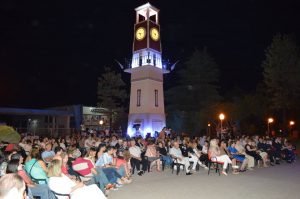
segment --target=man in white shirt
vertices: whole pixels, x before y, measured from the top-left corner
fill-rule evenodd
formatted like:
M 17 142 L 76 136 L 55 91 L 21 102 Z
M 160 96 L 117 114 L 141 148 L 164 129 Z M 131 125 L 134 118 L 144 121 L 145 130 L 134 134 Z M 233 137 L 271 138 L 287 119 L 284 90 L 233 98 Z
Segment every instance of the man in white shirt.
M 170 154 L 172 158 L 176 158 L 178 162 L 178 163 L 183 164 L 185 165 L 186 175 L 190 175 L 192 174 L 189 169 L 190 164 L 189 159 L 190 158 L 186 157 L 183 156 L 181 151 L 179 147 L 179 144 L 176 140 L 173 144 L 173 146 L 170 150 Z
M 142 170 L 146 170 L 147 164 L 147 162 L 146 161 L 142 159 L 141 154 L 142 153 L 141 150 L 136 144 L 135 140 L 131 140 L 131 148 L 130 146 L 129 150 L 131 157 L 130 162 L 132 166 L 133 170 L 136 165 L 136 167 L 138 171 L 138 175 L 142 176 L 141 175 L 145 172 Z M 143 168 L 141 171 L 140 167 L 141 163 Z

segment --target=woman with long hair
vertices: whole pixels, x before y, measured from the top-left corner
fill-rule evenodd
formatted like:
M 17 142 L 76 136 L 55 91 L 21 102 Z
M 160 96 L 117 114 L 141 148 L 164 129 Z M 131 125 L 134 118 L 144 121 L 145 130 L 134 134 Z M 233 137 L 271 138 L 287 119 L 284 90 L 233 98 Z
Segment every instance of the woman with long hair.
M 38 179 L 38 183 L 41 184 L 42 184 L 48 181 L 47 172 L 47 168 L 45 163 L 42 159 L 39 149 L 33 148 L 30 154 L 30 160 L 25 163 L 25 169 L 32 179 Z
M 6 169 L 6 173 L 16 173 L 21 176 L 28 188 L 30 194 L 28 194 L 29 196 L 32 194 L 34 196 L 40 197 L 42 199 L 55 199 L 55 197 L 51 191 L 50 190 L 47 184 L 35 184 L 30 178 L 24 170 L 23 167 L 22 162 L 23 164 L 23 159 L 21 155 L 17 154 L 14 154 L 13 158 L 9 161 Z

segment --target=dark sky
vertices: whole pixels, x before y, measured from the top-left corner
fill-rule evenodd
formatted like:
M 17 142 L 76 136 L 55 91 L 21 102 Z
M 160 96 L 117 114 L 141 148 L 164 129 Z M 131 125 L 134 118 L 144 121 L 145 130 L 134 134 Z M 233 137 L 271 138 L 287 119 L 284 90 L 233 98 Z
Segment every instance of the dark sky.
M 49 1 L 33 0 L 27 1 L 1 0 L 0 8 L 0 106 L 23 107 L 40 107 L 76 104 L 94 105 L 96 101 L 97 76 L 101 75 L 104 66 L 108 66 L 117 71 L 121 71 L 113 59 L 123 62 L 125 58 L 131 58 L 133 35 L 133 26 L 135 18 L 134 8 L 148 2 L 141 0 L 123 0 L 115 1 L 95 0 Z M 261 63 L 264 58 L 264 50 L 270 44 L 272 37 L 275 33 L 294 33 L 299 41 L 300 35 L 300 6 L 297 0 L 272 1 L 262 0 L 199 0 L 195 1 L 163 0 L 149 0 L 152 4 L 160 9 L 160 18 L 163 52 L 163 57 L 173 62 L 180 59 L 182 64 L 195 48 L 207 47 L 208 51 L 215 59 L 221 70 L 221 82 L 223 92 L 238 87 L 246 91 L 254 90 L 257 83 L 261 78 Z M 165 85 L 169 87 L 176 84 L 175 73 L 166 76 Z M 178 70 L 184 66 L 180 64 L 175 68 Z M 123 74 L 128 83 L 129 75 Z

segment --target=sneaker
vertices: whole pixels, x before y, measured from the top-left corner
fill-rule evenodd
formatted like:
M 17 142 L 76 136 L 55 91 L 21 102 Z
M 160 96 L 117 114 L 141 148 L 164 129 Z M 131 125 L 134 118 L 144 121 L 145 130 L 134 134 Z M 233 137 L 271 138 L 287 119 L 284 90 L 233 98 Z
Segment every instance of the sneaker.
M 125 184 L 129 184 L 133 181 L 130 179 L 126 179 L 126 178 L 123 180 Z
M 117 184 L 122 185 L 123 183 L 121 179 L 117 179 Z
M 240 167 L 236 165 L 233 165 L 232 168 L 237 169 Z
M 210 169 L 206 166 L 204 166 L 205 171 L 206 170 L 208 170 Z
M 224 171 L 222 171 L 222 174 L 226 176 L 229 175 Z
M 122 184 L 118 184 L 118 182 L 115 186 L 116 188 L 120 188 L 124 186 Z
M 193 175 L 191 174 L 193 173 L 190 172 L 186 173 L 186 175 Z

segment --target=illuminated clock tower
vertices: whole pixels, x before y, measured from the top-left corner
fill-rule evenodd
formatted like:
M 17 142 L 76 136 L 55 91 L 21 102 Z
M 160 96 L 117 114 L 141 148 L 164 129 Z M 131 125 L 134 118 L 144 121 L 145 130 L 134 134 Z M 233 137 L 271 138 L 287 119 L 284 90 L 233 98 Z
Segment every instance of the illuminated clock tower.
M 162 65 L 162 56 L 161 41 L 159 19 L 159 10 L 150 4 L 148 3 L 135 9 L 136 13 L 136 22 L 134 26 L 133 57 L 132 58 L 131 67 L 125 70 L 125 72 L 131 73 L 131 84 L 130 103 L 128 123 L 128 127 L 127 132 L 129 136 L 135 136 L 142 135 L 144 138 L 149 132 L 153 136 L 155 131 L 160 132 L 166 123 L 164 104 L 163 81 L 163 74 L 170 72 Z

